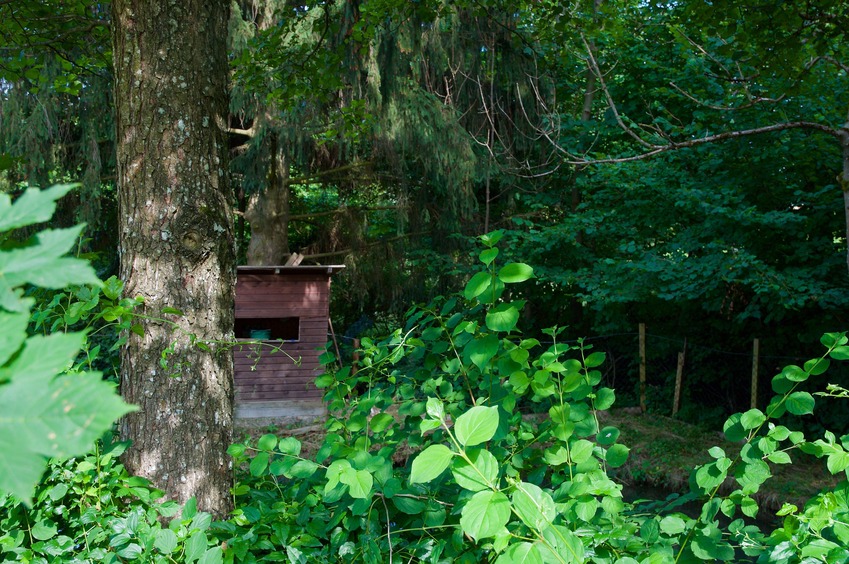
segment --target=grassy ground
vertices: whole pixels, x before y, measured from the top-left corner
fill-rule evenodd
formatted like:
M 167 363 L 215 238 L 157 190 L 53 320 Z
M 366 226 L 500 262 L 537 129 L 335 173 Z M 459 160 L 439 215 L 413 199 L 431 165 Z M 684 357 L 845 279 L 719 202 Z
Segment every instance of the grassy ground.
M 706 451 L 713 446 L 719 446 L 732 458 L 738 454 L 741 445 L 727 442 L 721 433 L 713 432 L 660 415 L 632 413 L 624 410 L 614 410 L 604 416 L 605 424 L 619 428 L 621 433 L 618 441 L 631 447 L 628 463 L 620 470 L 618 477 L 622 482 L 647 484 L 672 492 L 684 492 L 688 490 L 688 480 L 690 472 L 695 466 L 709 462 L 711 458 Z M 791 453 L 792 465 L 771 465 L 774 476 L 761 489 L 755 496 L 762 508 L 776 511 L 786 502 L 802 506 L 804 501 L 823 489 L 832 487 L 839 481 L 826 470 L 825 462 L 796 451 Z
M 688 489 L 688 479 L 691 469 L 712 459 L 707 452 L 712 446 L 720 446 L 732 458 L 738 453 L 741 445 L 727 442 L 719 432 L 713 432 L 664 416 L 653 414 L 640 414 L 638 410 L 632 408 L 600 413 L 602 424 L 617 427 L 621 433 L 618 442 L 631 447 L 628 463 L 616 470 L 615 478 L 627 487 L 649 487 L 654 494 L 685 493 Z M 815 459 L 797 451 L 791 454 L 793 465 L 771 465 L 774 475 L 755 496 L 761 508 L 769 512 L 778 511 L 784 502 L 793 503 L 800 507 L 817 492 L 834 486 L 838 480 L 827 472 L 824 461 Z M 240 421 L 237 437 L 249 434 L 255 439 L 268 432 L 282 436 L 293 436 L 302 442 L 302 455 L 309 457 L 321 446 L 325 434 L 322 421 L 270 420 L 259 421 Z

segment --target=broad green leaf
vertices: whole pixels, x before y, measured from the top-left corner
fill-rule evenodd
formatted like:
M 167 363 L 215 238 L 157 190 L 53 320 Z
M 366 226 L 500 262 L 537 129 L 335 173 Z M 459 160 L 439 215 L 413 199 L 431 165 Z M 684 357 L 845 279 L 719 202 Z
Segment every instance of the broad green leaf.
M 452 451 L 444 445 L 436 444 L 428 447 L 417 456 L 413 461 L 411 466 L 410 483 L 424 483 L 429 482 L 439 476 L 449 465 L 454 455 Z
M 660 522 L 660 529 L 664 534 L 675 537 L 685 531 L 686 527 L 686 522 L 681 517 L 674 515 L 670 515 L 662 518 Z
M 804 365 L 804 369 L 808 372 L 813 376 L 821 375 L 827 371 L 830 366 L 830 361 L 826 358 L 822 358 L 818 359 L 814 359 L 807 361 Z
M 488 247 L 492 247 L 496 245 L 502 238 L 504 234 L 504 231 L 499 229 L 480 236 L 481 241 L 484 245 Z
M 518 482 L 512 495 L 513 510 L 526 525 L 538 531 L 542 530 L 552 523 L 557 514 L 554 502 L 550 495 L 534 484 L 523 482 Z
M 484 264 L 487 265 L 491 264 L 493 260 L 497 257 L 499 253 L 499 249 L 495 248 L 489 248 L 482 251 L 479 256 L 479 260 Z
M 189 498 L 184 505 L 182 512 L 182 519 L 192 519 L 197 513 L 197 501 L 195 496 Z
M 846 333 L 825 333 L 820 340 L 823 345 L 828 348 L 849 343 L 849 337 L 847 337 Z
M 645 520 L 640 528 L 640 537 L 646 542 L 653 545 L 659 537 L 661 528 L 659 522 L 655 519 Z
M 606 358 L 606 354 L 603 352 L 595 352 L 586 357 L 584 364 L 585 363 L 586 368 L 592 368 L 600 366 L 603 364 Z
M 467 360 L 476 365 L 482 372 L 487 364 L 498 351 L 500 342 L 498 338 L 495 334 L 489 334 L 484 337 L 472 340 L 464 347 L 464 355 Z
M 613 389 L 607 388 L 601 388 L 596 391 L 596 396 L 594 404 L 595 409 L 604 411 L 608 409 L 615 403 L 615 393 Z
M 565 558 L 565 562 L 569 564 L 580 564 L 585 562 L 583 545 L 580 539 L 569 529 L 561 525 L 552 525 L 543 531 L 543 536 L 550 546 L 554 548 L 556 555 L 551 555 L 549 550 L 542 545 L 540 547 L 544 560 L 552 562 L 562 562 Z M 546 558 L 547 554 L 551 557 Z
M 176 549 L 178 542 L 177 535 L 170 529 L 156 529 L 154 536 L 154 548 L 165 555 L 170 554 Z
M 792 463 L 790 456 L 787 452 L 783 451 L 777 451 L 768 455 L 767 459 L 771 462 L 779 464 L 788 464 Z
M 809 376 L 807 372 L 803 369 L 795 365 L 788 365 L 782 370 L 781 375 L 788 380 L 792 382 L 803 382 L 807 380 Z
M 212 517 L 210 513 L 200 511 L 195 514 L 190 523 L 188 527 L 188 531 L 197 530 L 207 530 L 210 526 L 212 521 Z
M 498 533 L 506 526 L 511 513 L 509 499 L 502 493 L 489 490 L 478 492 L 471 497 L 461 511 L 460 525 L 464 533 L 476 540 L 492 536 Z
M 493 308 L 486 314 L 485 321 L 487 328 L 493 331 L 504 332 L 510 332 L 515 328 L 519 318 L 519 311 L 513 304 L 505 303 L 497 306 Z
M 421 500 L 410 497 L 397 495 L 392 497 L 392 501 L 396 508 L 403 513 L 410 515 L 417 515 L 421 513 L 425 510 L 426 504 Z
M 464 296 L 468 301 L 483 294 L 490 286 L 492 282 L 492 275 L 488 272 L 478 272 L 473 276 L 466 285 L 464 291 Z
M 599 506 L 598 500 L 594 497 L 589 495 L 580 497 L 575 505 L 575 512 L 579 519 L 585 522 L 590 522 L 596 514 Z
M 778 426 L 772 427 L 769 431 L 767 435 L 778 441 L 782 441 L 786 439 L 790 436 L 790 432 L 788 428 L 779 424 Z
M 715 446 L 708 449 L 708 454 L 715 459 L 725 458 L 726 454 L 724 450 L 717 446 Z
M 395 421 L 394 417 L 388 413 L 383 412 L 374 416 L 371 420 L 369 425 L 373 433 L 378 433 L 383 432 L 387 428 Z
M 768 464 L 762 460 L 755 460 L 741 463 L 735 468 L 734 473 L 738 483 L 741 487 L 744 494 L 748 495 L 757 492 L 763 483 L 770 478 L 771 474 Z
M 441 421 L 445 416 L 444 407 L 442 401 L 437 398 L 429 397 L 426 403 L 426 411 L 429 417 Z
M 522 542 L 511 544 L 498 558 L 494 564 L 543 564 L 544 562 L 536 543 Z
M 733 560 L 735 555 L 734 550 L 728 543 L 719 538 L 715 538 L 712 536 L 708 536 L 699 531 L 695 535 L 692 542 L 692 549 L 694 554 L 701 560 L 713 561 L 717 560 L 724 561 L 729 561 Z
M 29 225 L 46 222 L 50 220 L 56 208 L 56 201 L 80 184 L 59 184 L 44 190 L 29 188 L 12 203 L 9 195 L 5 193 L 0 193 L 0 232 L 8 231 Z
M 367 499 L 371 497 L 371 492 L 373 484 L 373 477 L 371 473 L 366 470 L 356 470 L 350 467 L 340 475 L 339 481 L 344 484 L 348 485 L 349 489 L 349 494 L 356 499 Z
M 53 538 L 58 532 L 56 525 L 49 521 L 38 521 L 33 525 L 31 534 L 35 539 L 43 541 Z
M 570 446 L 570 457 L 573 463 L 579 464 L 589 459 L 592 455 L 594 444 L 584 439 L 579 439 Z
M 318 470 L 318 466 L 315 462 L 308 460 L 298 460 L 286 473 L 287 476 L 293 478 L 302 479 L 311 477 Z
M 198 559 L 206 553 L 207 549 L 207 539 L 206 534 L 202 531 L 197 531 L 191 535 L 185 544 L 185 559 L 190 562 Z
M 499 419 L 498 411 L 497 407 L 475 406 L 470 409 L 457 418 L 454 429 L 458 442 L 465 447 L 474 446 L 489 440 L 493 437 L 498 427 Z
M 744 496 L 740 503 L 741 510 L 743 514 L 751 518 L 755 518 L 759 512 L 759 508 L 757 503 L 754 499 L 749 496 Z
M 340 482 L 341 475 L 347 470 L 351 469 L 351 465 L 349 461 L 345 459 L 336 459 L 326 468 L 326 481 L 324 489 L 325 496 L 332 491 Z
M 783 373 L 781 373 L 773 377 L 771 381 L 771 386 L 773 391 L 777 394 L 784 394 L 790 391 L 793 387 L 794 383 L 789 380 L 785 377 Z
M 219 546 L 215 546 L 208 549 L 206 551 L 201 557 L 196 564 L 223 564 L 223 554 L 222 550 Z
M 8 313 L 0 311 L 0 327 L 2 327 L 2 331 L 0 331 L 0 367 L 15 353 L 20 349 L 26 338 L 26 330 L 30 316 L 28 312 Z M 4 378 L 0 375 L 0 384 Z
M 766 418 L 764 414 L 759 409 L 752 409 L 742 414 L 740 421 L 740 423 L 745 430 L 751 430 L 756 428 L 765 422 Z
M 596 437 L 597 443 L 605 446 L 614 444 L 618 439 L 620 435 L 620 431 L 616 428 L 611 426 L 606 426 L 600 430 Z
M 834 348 L 829 354 L 833 359 L 842 361 L 849 360 L 849 346 L 844 345 Z
M 736 413 L 729 417 L 726 421 L 723 427 L 723 431 L 727 440 L 731 442 L 737 442 L 744 439 L 746 435 L 746 432 L 741 422 L 742 414 Z
M 268 467 L 269 461 L 269 453 L 265 452 L 260 452 L 255 455 L 250 464 L 250 472 L 252 476 L 257 477 L 262 476 Z
M 812 414 L 815 403 L 813 396 L 807 392 L 794 392 L 788 396 L 785 403 L 788 411 L 795 415 Z
M 112 276 L 103 282 L 103 292 L 106 297 L 112 300 L 117 300 L 122 294 L 124 285 L 122 281 L 115 276 Z
M 85 284 L 100 285 L 101 283 L 90 264 L 83 260 L 63 256 L 74 247 L 84 226 L 81 225 L 65 229 L 45 230 L 36 235 L 36 244 L 6 251 L 0 253 L 0 290 L 28 284 L 54 289 L 60 289 L 73 284 Z
M 468 454 L 470 462 L 460 457 L 455 458 L 452 467 L 452 473 L 458 485 L 463 488 L 472 491 L 479 491 L 493 487 L 498 482 L 499 464 L 494 455 L 487 450 L 479 449 Z
M 626 462 L 630 448 L 621 444 L 614 444 L 606 452 L 605 460 L 610 467 L 615 468 L 622 466 Z
M 533 269 L 529 265 L 522 263 L 508 263 L 499 270 L 498 275 L 499 280 L 505 283 L 517 283 L 525 281 L 533 277 Z
M 28 503 L 35 483 L 46 465 L 46 457 L 66 457 L 84 454 L 89 451 L 93 442 L 112 426 L 113 422 L 135 408 L 125 404 L 115 392 L 113 385 L 104 381 L 99 373 L 84 373 L 52 378 L 42 368 L 35 358 L 32 363 L 27 363 L 32 373 L 17 373 L 8 384 L 0 385 L 0 452 L 6 453 L 0 460 L 0 488 Z M 42 359 L 47 364 L 55 364 L 55 360 L 48 355 Z
M 836 474 L 849 468 L 849 452 L 841 451 L 830 453 L 827 459 L 827 466 L 830 473 Z
M 568 451 L 561 445 L 557 445 L 555 446 L 551 446 L 545 449 L 543 456 L 543 458 L 549 466 L 558 466 L 567 463 L 569 460 Z
M 259 450 L 272 451 L 277 447 L 278 441 L 278 437 L 272 434 L 266 434 L 259 438 L 257 443 L 257 447 Z
M 293 437 L 286 437 L 279 440 L 278 448 L 281 452 L 295 456 L 299 455 L 301 451 L 301 442 Z

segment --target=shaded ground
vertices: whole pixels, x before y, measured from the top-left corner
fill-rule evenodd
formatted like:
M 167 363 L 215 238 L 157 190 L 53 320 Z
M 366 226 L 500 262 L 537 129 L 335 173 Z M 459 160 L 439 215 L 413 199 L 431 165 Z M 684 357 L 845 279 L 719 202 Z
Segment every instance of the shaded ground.
M 641 414 L 633 409 L 626 408 L 603 413 L 600 418 L 603 424 L 617 427 L 621 433 L 618 442 L 631 447 L 628 462 L 611 474 L 628 488 L 646 492 L 645 497 L 662 498 L 671 493 L 683 493 L 687 491 L 689 474 L 693 467 L 712 461 L 707 452 L 712 446 L 720 446 L 732 459 L 739 451 L 740 445 L 725 441 L 721 433 L 705 431 L 701 428 L 664 416 L 653 414 Z M 839 480 L 827 472 L 824 460 L 817 460 L 798 451 L 791 451 L 793 464 L 787 465 L 770 464 L 774 475 L 755 496 L 762 510 L 775 512 L 786 502 L 802 507 L 805 501 L 821 490 L 833 487 Z M 314 455 L 323 442 L 325 432 L 322 420 L 256 420 L 238 421 L 236 439 L 249 435 L 255 440 L 264 433 L 273 433 L 281 437 L 294 436 L 302 443 L 302 455 L 309 458 Z

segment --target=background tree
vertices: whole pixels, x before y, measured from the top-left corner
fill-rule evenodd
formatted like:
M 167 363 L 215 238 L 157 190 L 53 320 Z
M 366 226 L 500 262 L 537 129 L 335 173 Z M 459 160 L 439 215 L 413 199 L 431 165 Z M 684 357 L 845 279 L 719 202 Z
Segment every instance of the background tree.
M 232 432 L 232 359 L 228 348 L 196 346 L 194 341 L 219 342 L 233 334 L 235 264 L 225 128 L 227 112 L 226 2 L 198 0 L 186 2 L 118 0 L 111 6 L 114 53 L 121 272 L 127 295 L 144 297 L 146 318 L 142 335 L 132 334 L 122 354 L 121 392 L 127 400 L 139 406 L 139 411 L 123 420 L 122 435 L 133 440 L 133 446 L 125 455 L 125 464 L 130 472 L 149 478 L 171 497 L 183 502 L 193 495 L 203 509 L 223 516 L 231 507 L 232 466 L 226 455 Z M 156 319 L 160 312 L 185 311 L 176 321 L 180 329 Z
M 56 182 L 81 181 L 83 185 L 58 203 L 54 224 L 67 226 L 85 221 L 87 242 L 81 248 L 99 253 L 97 266 L 102 273 L 117 272 L 117 237 L 114 189 L 114 126 L 111 113 L 102 110 L 112 107 L 111 50 L 108 25 L 109 5 L 80 0 L 72 2 L 16 2 L 0 4 L 0 152 L 5 165 L 0 168 L 0 187 L 6 192 L 17 193 L 28 185 L 45 187 Z

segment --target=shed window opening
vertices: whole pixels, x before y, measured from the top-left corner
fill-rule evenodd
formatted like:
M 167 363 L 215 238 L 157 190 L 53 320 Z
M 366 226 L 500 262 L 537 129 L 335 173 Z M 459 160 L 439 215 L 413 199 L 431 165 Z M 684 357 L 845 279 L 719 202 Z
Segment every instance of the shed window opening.
M 275 341 L 296 342 L 300 340 L 300 318 L 296 317 L 284 317 L 282 318 L 239 318 L 235 319 L 234 333 L 237 339 L 249 339 L 267 341 L 271 340 Z

